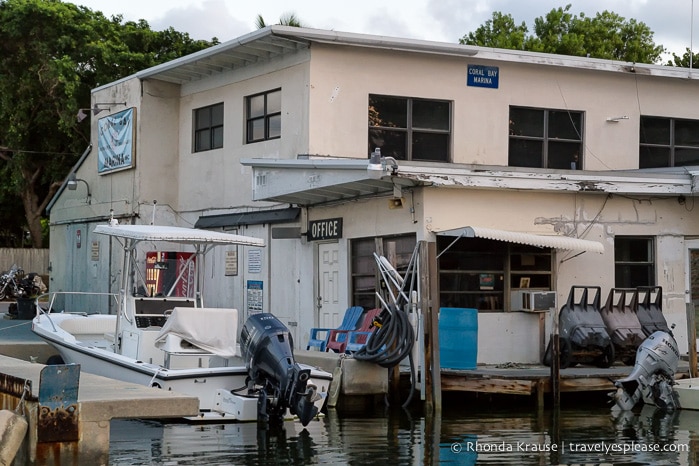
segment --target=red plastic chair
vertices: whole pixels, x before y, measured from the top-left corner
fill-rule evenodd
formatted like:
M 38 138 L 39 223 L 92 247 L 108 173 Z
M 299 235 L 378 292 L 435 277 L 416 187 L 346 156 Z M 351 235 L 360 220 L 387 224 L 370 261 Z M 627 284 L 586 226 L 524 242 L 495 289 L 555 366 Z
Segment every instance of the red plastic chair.
M 331 330 L 326 347 L 326 351 L 331 350 L 340 353 L 345 353 L 347 350 L 347 346 L 350 341 L 350 337 L 356 336 L 354 344 L 359 344 L 360 347 L 366 343 L 368 337 L 372 332 L 374 328 L 373 323 L 374 319 L 378 316 L 381 311 L 381 308 L 368 310 L 365 314 L 360 327 L 355 330 Z

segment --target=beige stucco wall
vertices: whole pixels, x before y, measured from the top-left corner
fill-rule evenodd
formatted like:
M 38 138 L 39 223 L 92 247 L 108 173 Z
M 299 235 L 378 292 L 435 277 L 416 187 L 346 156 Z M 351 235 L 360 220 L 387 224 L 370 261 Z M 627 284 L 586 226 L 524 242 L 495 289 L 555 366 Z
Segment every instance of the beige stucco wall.
M 179 171 L 184 174 L 177 188 L 179 193 L 179 209 L 183 211 L 210 214 L 230 209 L 255 210 L 271 205 L 263 202 L 252 203 L 252 170 L 240 164 L 240 158 L 295 158 L 299 154 L 308 154 L 307 122 L 308 94 L 308 55 L 302 53 L 287 59 L 251 66 L 245 70 L 236 70 L 236 73 L 199 83 L 183 86 L 179 107 L 180 112 L 178 149 L 179 153 Z M 245 145 L 245 97 L 272 90 L 282 87 L 282 138 Z M 192 151 L 193 110 L 220 102 L 224 102 L 224 148 L 196 153 Z
M 362 158 L 367 157 L 367 107 L 369 93 L 453 101 L 453 161 L 457 163 L 499 165 L 507 166 L 509 106 L 524 106 L 584 112 L 584 167 L 589 170 L 638 169 L 639 114 L 693 118 L 697 117 L 696 103 L 685 97 L 697 92 L 699 84 L 694 81 L 598 71 L 591 69 L 576 69 L 484 59 L 479 57 L 440 57 L 417 53 L 411 54 L 365 48 L 339 47 L 314 43 L 310 77 L 309 147 L 311 153 Z M 499 87 L 495 89 L 466 86 L 468 64 L 499 67 Z M 607 122 L 609 117 L 629 116 L 617 123 Z
M 602 304 L 614 286 L 614 237 L 618 235 L 656 236 L 656 282 L 663 290 L 663 310 L 669 325 L 676 324 L 675 335 L 682 351 L 687 351 L 687 332 L 685 298 L 686 249 L 684 236 L 694 236 L 699 230 L 699 220 L 675 198 L 653 199 L 637 197 L 611 196 L 592 194 L 516 192 L 489 190 L 426 189 L 424 194 L 425 216 L 425 230 L 440 231 L 468 225 L 546 235 L 561 234 L 600 242 L 605 245 L 605 254 L 587 253 L 576 256 L 577 252 L 557 251 L 555 255 L 555 286 L 559 307 L 565 303 L 572 286 L 600 286 Z M 533 360 L 521 360 L 526 353 L 530 359 L 538 346 L 503 345 L 494 339 L 480 339 L 479 344 L 479 361 L 483 363 L 504 361 L 537 362 Z M 489 327 L 500 328 L 506 333 L 519 332 L 522 328 L 521 320 L 526 320 L 531 334 L 531 344 L 536 345 L 536 316 L 516 315 L 509 317 L 483 315 L 478 318 L 486 334 Z M 545 336 L 550 334 L 550 316 L 547 321 Z

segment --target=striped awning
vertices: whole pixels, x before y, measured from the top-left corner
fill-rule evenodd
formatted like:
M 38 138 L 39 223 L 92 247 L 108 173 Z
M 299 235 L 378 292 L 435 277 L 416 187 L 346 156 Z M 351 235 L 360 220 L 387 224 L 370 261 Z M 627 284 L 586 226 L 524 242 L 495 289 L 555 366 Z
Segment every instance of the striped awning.
M 434 233 L 441 236 L 464 237 L 473 238 L 475 237 L 541 247 L 546 247 L 556 249 L 578 251 L 588 251 L 600 253 L 604 253 L 604 245 L 599 242 L 563 236 L 551 236 L 479 227 L 469 226 L 437 232 Z

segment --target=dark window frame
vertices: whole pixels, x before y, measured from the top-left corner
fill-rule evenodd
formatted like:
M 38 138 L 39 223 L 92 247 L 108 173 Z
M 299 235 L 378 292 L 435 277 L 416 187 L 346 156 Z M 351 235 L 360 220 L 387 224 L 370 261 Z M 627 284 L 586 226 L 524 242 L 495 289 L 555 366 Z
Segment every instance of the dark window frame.
M 695 119 L 680 118 L 646 115 L 641 115 L 639 125 L 639 168 L 651 168 L 699 165 L 699 139 L 694 145 L 678 143 L 678 124 L 692 124 L 699 127 L 699 120 Z M 658 140 L 650 141 L 647 139 L 653 139 L 654 134 L 651 127 L 646 130 L 647 122 L 653 121 L 657 122 L 664 122 L 668 123 L 667 132 L 667 139 L 662 141 Z M 695 152 L 697 155 L 690 160 L 678 163 L 678 154 L 682 151 Z M 659 159 L 663 158 L 662 152 L 666 152 L 665 157 L 665 163 L 656 163 Z
M 274 89 L 247 96 L 245 98 L 245 143 L 249 144 L 282 138 L 281 137 L 281 117 L 282 113 L 281 106 L 281 88 Z M 252 106 L 253 100 L 260 97 L 264 99 L 262 113 L 253 115 Z M 270 95 L 279 93 L 279 109 L 270 110 L 269 105 Z M 255 126 L 260 123 L 263 125 L 263 134 L 260 136 L 255 136 Z M 272 134 L 272 121 L 278 119 L 279 129 L 277 134 Z
M 368 94 L 368 157 L 377 147 L 382 149 L 382 156 L 390 156 L 400 160 L 413 160 L 448 163 L 452 162 L 453 130 L 453 101 L 444 99 L 433 99 L 377 94 Z M 394 123 L 387 125 L 375 124 L 380 116 L 372 103 L 372 99 L 383 99 L 388 100 L 393 99 L 397 102 L 405 100 L 405 119 L 401 127 Z M 446 128 L 421 126 L 416 123 L 416 111 L 414 107 L 430 103 L 447 106 Z M 446 136 L 445 141 L 440 141 L 445 147 L 441 153 L 434 157 L 420 157 L 416 156 L 422 144 L 429 145 L 428 138 Z M 383 135 L 404 136 L 404 154 L 395 154 L 387 150 L 383 143 L 377 142 L 382 139 Z
M 643 236 L 619 235 L 615 236 L 614 247 L 614 268 L 615 274 L 614 279 L 616 288 L 636 288 L 640 286 L 656 286 L 656 278 L 657 258 L 655 240 L 654 236 Z M 631 242 L 645 242 L 646 256 L 644 260 L 635 260 L 628 256 L 633 253 Z M 643 280 L 633 280 L 633 276 L 637 278 L 641 275 L 645 275 Z M 645 270 L 645 273 L 639 275 L 639 271 Z M 623 253 L 624 257 L 620 257 Z
M 352 299 L 352 305 L 358 305 L 368 309 L 380 307 L 381 303 L 376 296 L 377 290 L 383 292 L 385 285 L 381 281 L 381 275 L 376 264 L 373 254 L 378 253 L 383 249 L 383 254 L 387 255 L 388 243 L 396 242 L 396 269 L 404 278 L 407 266 L 417 242 L 416 234 L 409 234 L 374 237 L 354 238 L 350 240 L 350 295 Z M 388 297 L 383 297 L 389 302 Z
M 222 148 L 224 143 L 224 136 L 223 132 L 224 126 L 224 103 L 221 102 L 207 106 L 198 108 L 193 110 L 193 128 L 192 151 L 196 153 Z M 216 114 L 220 114 L 220 122 L 216 118 Z
M 512 312 L 511 292 L 525 289 L 533 291 L 552 291 L 555 286 L 555 252 L 550 248 L 543 248 L 480 238 L 463 238 L 455 243 L 451 237 L 437 237 L 440 302 L 440 307 L 457 307 L 474 308 L 486 312 Z M 524 289 L 519 287 L 526 282 Z
M 583 166 L 585 115 L 585 111 L 547 108 L 540 108 L 512 105 L 509 109 L 509 129 L 508 166 L 536 168 L 566 169 L 581 170 Z M 517 134 L 515 129 L 517 122 L 513 120 L 513 110 L 527 112 L 541 112 L 541 122 L 540 134 Z M 551 119 L 553 113 L 560 113 L 568 119 L 577 138 L 563 137 L 557 137 L 552 134 L 557 128 L 552 128 Z M 515 153 L 516 145 L 526 145 L 529 144 L 541 144 L 541 150 L 540 159 L 535 163 L 526 164 L 517 162 L 517 158 L 522 158 L 521 154 Z M 564 161 L 556 161 L 553 156 L 554 152 L 552 149 L 552 145 L 569 146 L 571 150 L 570 155 L 563 156 Z M 576 122 L 572 121 L 572 116 L 577 116 L 579 127 L 576 127 Z M 531 126 L 531 121 L 523 122 L 521 126 L 527 129 L 524 122 Z M 572 147 L 577 144 L 577 148 Z

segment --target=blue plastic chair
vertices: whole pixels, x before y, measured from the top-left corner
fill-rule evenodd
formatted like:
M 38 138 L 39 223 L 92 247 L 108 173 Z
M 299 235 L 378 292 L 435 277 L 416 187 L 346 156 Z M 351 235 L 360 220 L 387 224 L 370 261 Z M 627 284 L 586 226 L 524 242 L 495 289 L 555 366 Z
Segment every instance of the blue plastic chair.
M 312 328 L 307 346 L 308 351 L 311 347 L 318 348 L 319 351 L 324 352 L 326 351 L 328 339 L 331 331 L 336 329 L 324 328 Z M 344 330 L 355 330 L 364 311 L 363 307 L 359 306 L 354 306 L 347 309 L 340 325 L 337 329 Z

